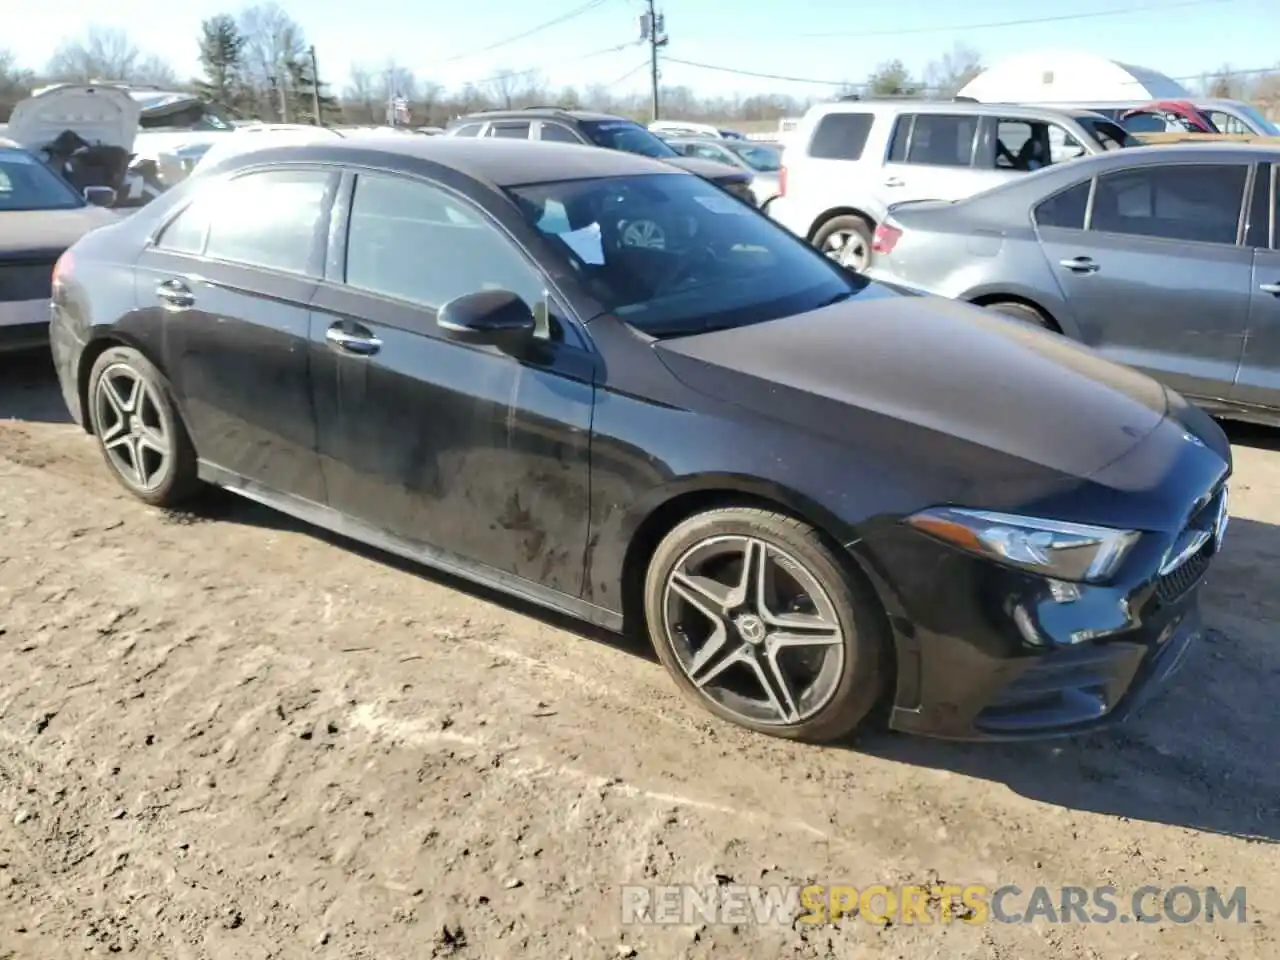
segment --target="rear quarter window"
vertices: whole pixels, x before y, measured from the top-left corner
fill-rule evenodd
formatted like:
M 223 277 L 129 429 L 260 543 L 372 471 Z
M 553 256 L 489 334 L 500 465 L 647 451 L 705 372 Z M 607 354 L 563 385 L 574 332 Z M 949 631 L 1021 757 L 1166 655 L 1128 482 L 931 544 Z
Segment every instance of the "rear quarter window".
M 860 160 L 875 117 L 870 113 L 828 113 L 818 121 L 810 140 L 808 156 L 821 159 Z

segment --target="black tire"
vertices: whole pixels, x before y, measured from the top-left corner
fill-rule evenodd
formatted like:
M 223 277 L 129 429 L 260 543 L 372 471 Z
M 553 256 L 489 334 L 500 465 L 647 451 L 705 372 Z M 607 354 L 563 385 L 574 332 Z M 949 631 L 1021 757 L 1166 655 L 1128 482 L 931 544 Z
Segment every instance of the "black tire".
M 989 310 L 1030 324 L 1044 329 L 1056 332 L 1054 324 L 1042 313 L 1034 307 L 1024 303 L 1013 301 L 996 301 L 983 305 Z
M 886 623 L 877 598 L 859 574 L 827 544 L 819 532 L 800 520 L 755 507 L 724 507 L 701 512 L 681 522 L 662 539 L 650 561 L 644 583 L 645 620 L 655 651 L 686 697 L 721 718 L 754 731 L 793 740 L 822 743 L 844 739 L 868 716 L 882 696 L 891 649 Z M 692 551 L 720 539 L 741 538 L 759 541 L 799 562 L 825 592 L 839 624 L 840 640 L 830 648 L 841 647 L 840 674 L 830 682 L 831 691 L 817 710 L 795 722 L 760 722 L 728 708 L 698 687 L 688 675 L 668 631 L 668 583 L 678 564 Z M 748 650 L 748 642 L 732 634 L 725 648 Z
M 815 234 L 812 241 L 813 246 L 830 257 L 830 252 L 825 249 L 834 236 L 844 233 L 855 234 L 861 250 L 860 264 L 846 263 L 851 269 L 858 270 L 864 269 L 870 262 L 874 226 L 862 217 L 855 215 L 841 215 L 826 221 Z
M 165 378 L 145 356 L 133 348 L 120 346 L 107 349 L 96 359 L 90 374 L 87 395 L 87 411 L 96 441 L 110 471 L 120 484 L 137 498 L 153 506 L 169 508 L 189 500 L 204 488 L 197 475 L 196 453 L 185 426 L 174 405 Z M 134 418 L 154 424 L 147 436 L 158 443 L 161 436 L 167 444 L 167 463 L 140 482 L 136 474 L 132 476 L 122 463 L 140 449 L 137 444 L 123 444 L 130 453 L 126 453 L 118 446 L 109 447 L 103 431 L 119 436 L 132 432 L 128 429 Z M 138 412 L 120 413 L 121 407 L 100 396 L 107 377 L 115 387 L 124 382 L 138 382 L 145 386 Z M 107 421 L 109 408 L 111 416 L 120 415 L 120 420 Z M 151 457 L 156 451 L 152 450 L 143 457 Z

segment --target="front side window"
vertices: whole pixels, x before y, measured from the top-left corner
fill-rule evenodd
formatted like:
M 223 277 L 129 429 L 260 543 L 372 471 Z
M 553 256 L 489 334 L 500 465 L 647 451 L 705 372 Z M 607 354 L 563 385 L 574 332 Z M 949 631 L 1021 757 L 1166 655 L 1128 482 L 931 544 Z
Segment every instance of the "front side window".
M 449 135 L 463 137 L 477 137 L 483 127 L 483 123 L 468 123 L 455 128 Z
M 84 206 L 85 202 L 74 189 L 33 155 L 21 149 L 0 147 L 0 211 L 24 211 L 74 209 Z
M 1098 177 L 1089 229 L 1106 232 L 1157 238 L 1231 245 L 1236 243 L 1248 169 L 1246 164 L 1172 164 L 1160 166 L 1147 166 L 1104 174 Z
M 733 164 L 733 158 L 728 155 L 726 151 L 716 146 L 712 145 L 699 144 L 695 146 L 689 155 L 699 158 L 713 161 L 725 164 Z
M 1082 155 L 1086 150 L 1079 140 L 1061 126 L 1040 121 L 998 119 L 996 123 L 995 164 L 996 169 L 1029 172 Z
M 476 210 L 443 189 L 422 182 L 381 174 L 362 174 L 357 178 L 349 221 L 345 281 L 349 286 L 434 309 L 457 297 L 485 290 L 508 290 L 521 296 L 534 308 L 544 299 L 544 281 L 522 256 L 512 242 Z
M 1036 226 L 1083 230 L 1092 181 L 1085 181 L 1056 194 L 1040 203 L 1034 210 L 1034 218 Z
M 580 144 L 581 140 L 573 132 L 563 125 L 556 123 L 543 122 L 540 126 L 539 139 L 545 141 Z
M 717 187 L 698 177 L 674 173 L 568 181 L 509 188 L 527 221 L 547 237 L 549 251 L 562 259 L 565 272 L 578 276 L 594 298 L 617 317 L 653 337 L 671 337 L 774 319 L 816 309 L 853 297 L 898 296 L 887 289 L 840 268 L 811 247 Z
M 977 117 L 965 115 L 919 114 L 915 118 L 906 152 L 906 163 L 937 166 L 966 167 L 971 165 L 977 129 Z
M 297 274 L 306 274 L 318 244 L 325 242 L 319 229 L 325 218 L 334 178 L 329 172 L 314 170 L 267 170 L 211 184 L 167 226 L 157 241 L 157 248 L 206 257 Z

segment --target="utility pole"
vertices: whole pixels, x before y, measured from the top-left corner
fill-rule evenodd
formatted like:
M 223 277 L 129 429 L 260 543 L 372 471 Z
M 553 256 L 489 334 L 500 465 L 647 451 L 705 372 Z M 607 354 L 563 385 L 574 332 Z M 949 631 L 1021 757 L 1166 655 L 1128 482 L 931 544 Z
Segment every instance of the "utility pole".
M 315 45 L 311 45 L 308 51 L 312 73 L 312 90 L 313 124 L 318 126 L 322 125 L 321 113 L 320 84 L 316 51 Z
M 646 0 L 647 12 L 640 17 L 641 40 L 649 43 L 650 51 L 651 104 L 652 120 L 659 120 L 660 106 L 659 99 L 660 79 L 658 50 L 668 44 L 669 39 L 665 32 L 665 16 L 655 10 L 655 0 Z

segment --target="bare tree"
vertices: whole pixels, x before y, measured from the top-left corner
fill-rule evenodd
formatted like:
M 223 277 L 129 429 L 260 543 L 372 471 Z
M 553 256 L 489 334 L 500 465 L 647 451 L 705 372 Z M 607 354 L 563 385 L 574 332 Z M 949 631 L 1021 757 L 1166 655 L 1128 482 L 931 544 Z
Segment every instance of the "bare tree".
M 14 55 L 8 50 L 0 49 L 0 121 L 5 121 L 16 104 L 29 96 L 36 83 L 35 75 L 30 71 L 18 67 Z
M 919 86 L 912 78 L 908 70 L 901 60 L 893 59 L 879 65 L 867 79 L 866 86 L 869 93 L 874 96 L 913 96 L 919 92 Z
M 378 108 L 374 81 L 368 68 L 354 63 L 349 72 L 349 82 L 343 92 L 343 106 L 344 116 L 351 122 L 366 124 L 378 122 L 381 112 Z
M 486 83 L 498 106 L 507 109 L 511 109 L 516 98 L 525 87 L 525 78 L 523 74 L 509 70 L 501 70 Z
M 45 71 L 51 79 L 73 82 L 86 82 L 99 79 L 124 81 L 133 80 L 143 55 L 123 30 L 92 25 L 82 39 L 63 40 L 51 56 Z
M 1224 64 L 1218 72 L 1201 78 L 1206 97 L 1216 98 L 1239 99 L 1244 95 L 1244 81 L 1230 64 Z
M 925 71 L 925 84 L 929 91 L 944 96 L 953 96 L 983 71 L 982 57 L 979 51 L 962 43 L 956 43 L 951 50 L 929 64 Z
M 276 3 L 268 2 L 247 8 L 238 17 L 238 26 L 244 41 L 241 53 L 245 79 L 256 100 L 257 111 L 260 116 L 280 116 L 280 86 L 288 86 L 291 70 L 305 57 L 306 41 L 301 27 Z

